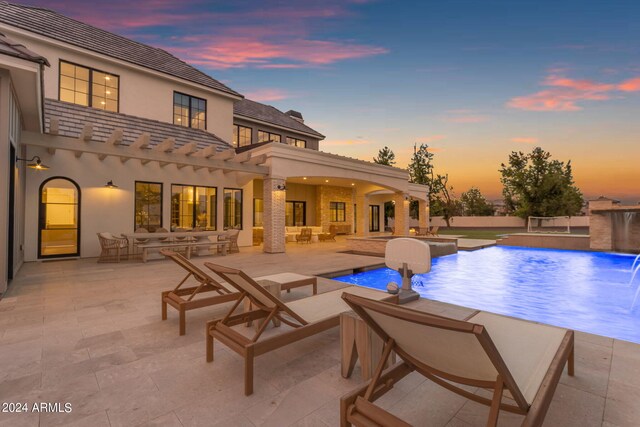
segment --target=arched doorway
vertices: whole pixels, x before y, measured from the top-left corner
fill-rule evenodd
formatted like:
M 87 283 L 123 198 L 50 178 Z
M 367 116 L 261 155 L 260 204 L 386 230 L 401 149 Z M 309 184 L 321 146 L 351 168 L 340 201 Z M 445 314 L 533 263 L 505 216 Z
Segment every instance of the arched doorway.
M 39 196 L 39 233 L 38 258 L 70 257 L 79 255 L 80 229 L 80 190 L 77 184 L 68 178 L 60 177 L 53 177 L 43 182 L 40 187 Z

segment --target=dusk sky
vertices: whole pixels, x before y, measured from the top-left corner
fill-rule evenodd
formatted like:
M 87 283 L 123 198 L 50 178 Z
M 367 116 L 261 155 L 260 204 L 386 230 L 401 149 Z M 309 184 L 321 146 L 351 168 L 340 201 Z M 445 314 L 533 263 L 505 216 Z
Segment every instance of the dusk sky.
M 576 182 L 587 198 L 602 195 L 634 202 L 640 200 L 640 1 L 364 1 L 243 1 L 155 0 L 94 2 L 90 1 L 28 1 L 142 42 L 164 48 L 249 97 L 285 110 L 294 109 L 302 112 L 308 124 L 328 137 L 320 146 L 324 151 L 370 160 L 385 144 L 395 151 L 400 168 L 406 166 L 415 143 L 428 143 L 434 151 L 436 172 L 448 173 L 457 195 L 475 185 L 490 198 L 500 198 L 499 167 L 513 150 L 529 151 L 538 144 L 561 160 L 572 160 Z

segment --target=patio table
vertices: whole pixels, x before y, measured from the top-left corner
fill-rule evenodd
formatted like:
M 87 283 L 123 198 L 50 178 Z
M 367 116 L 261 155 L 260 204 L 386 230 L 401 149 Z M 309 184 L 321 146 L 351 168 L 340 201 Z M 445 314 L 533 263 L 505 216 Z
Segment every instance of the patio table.
M 136 233 L 123 233 L 124 236 L 128 238 L 130 246 L 130 253 L 135 253 L 136 240 L 143 240 L 148 243 L 160 242 L 164 240 L 178 243 L 182 240 L 192 243 L 202 243 L 209 239 L 210 236 L 218 236 L 224 234 L 224 231 L 181 231 L 179 232 L 158 232 Z M 196 253 L 201 245 L 196 245 L 192 245 Z

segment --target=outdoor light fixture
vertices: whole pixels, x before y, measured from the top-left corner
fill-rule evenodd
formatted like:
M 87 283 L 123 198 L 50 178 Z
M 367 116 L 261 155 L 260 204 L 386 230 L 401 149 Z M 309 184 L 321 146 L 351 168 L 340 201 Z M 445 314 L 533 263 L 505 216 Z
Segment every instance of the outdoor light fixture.
M 277 184 L 276 186 L 276 190 L 283 191 L 287 190 L 286 189 L 286 185 L 282 184 Z
M 118 186 L 114 184 L 112 180 L 109 180 L 105 186 L 107 188 L 118 188 Z
M 24 159 L 16 157 L 16 161 L 18 161 L 33 162 L 27 164 L 27 167 L 38 170 L 46 170 L 50 168 L 48 166 L 43 164 L 39 156 L 35 156 L 30 159 Z

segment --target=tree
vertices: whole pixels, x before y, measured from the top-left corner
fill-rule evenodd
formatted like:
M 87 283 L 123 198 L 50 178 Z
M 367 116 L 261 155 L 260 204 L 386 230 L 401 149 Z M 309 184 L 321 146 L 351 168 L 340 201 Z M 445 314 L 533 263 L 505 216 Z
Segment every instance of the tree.
M 461 212 L 461 206 L 459 201 L 454 198 L 453 187 L 448 187 L 448 174 L 444 175 L 434 174 L 432 161 L 435 154 L 428 152 L 428 144 L 421 144 L 419 148 L 414 149 L 414 153 L 409 164 L 408 169 L 410 177 L 410 182 L 426 185 L 429 187 L 429 200 L 430 212 L 432 216 L 442 216 L 449 227 L 451 218 Z
M 579 213 L 583 203 L 582 193 L 574 184 L 572 173 L 571 160 L 566 163 L 551 159 L 551 154 L 540 147 L 535 147 L 531 153 L 513 152 L 509 155 L 508 165 L 502 164 L 500 170 L 503 187 L 503 194 L 507 210 L 522 218 L 526 218 L 530 216 L 571 216 Z
M 472 186 L 468 191 L 461 194 L 460 201 L 462 204 L 464 214 L 471 216 L 492 216 L 494 213 L 494 208 L 492 204 L 487 201 L 478 188 Z
M 377 157 L 373 158 L 373 161 L 378 164 L 392 166 L 396 163 L 395 160 L 395 155 L 389 147 L 385 146 L 384 148 L 379 150 Z

